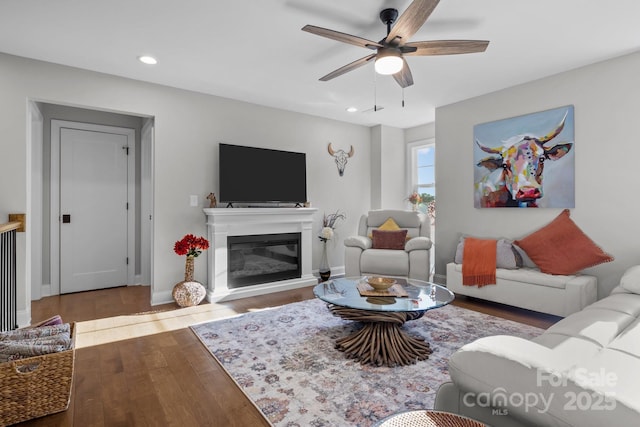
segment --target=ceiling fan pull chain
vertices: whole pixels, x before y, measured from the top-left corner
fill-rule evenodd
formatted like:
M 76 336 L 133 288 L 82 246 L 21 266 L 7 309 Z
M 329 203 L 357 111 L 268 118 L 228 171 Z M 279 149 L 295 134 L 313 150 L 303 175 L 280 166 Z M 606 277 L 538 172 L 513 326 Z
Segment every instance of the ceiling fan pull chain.
M 402 108 L 406 107 L 405 106 L 404 90 L 404 87 L 402 87 Z
M 374 70 L 374 77 L 373 81 L 374 89 L 374 112 L 377 112 L 377 82 L 376 73 Z

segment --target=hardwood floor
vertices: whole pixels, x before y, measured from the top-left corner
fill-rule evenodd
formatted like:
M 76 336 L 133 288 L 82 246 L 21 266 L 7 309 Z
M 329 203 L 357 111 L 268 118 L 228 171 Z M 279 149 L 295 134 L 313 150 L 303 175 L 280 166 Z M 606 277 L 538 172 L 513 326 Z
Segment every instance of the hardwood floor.
M 190 330 L 182 329 L 77 349 L 71 402 L 67 411 L 24 422 L 18 426 L 221 426 L 261 427 L 270 425 Z M 179 308 L 176 304 L 150 306 L 149 286 L 132 286 L 43 298 L 32 303 L 32 319 L 34 323 L 59 313 L 66 322 L 77 322 L 129 314 L 175 310 Z M 468 298 L 461 297 L 454 301 L 455 305 L 500 317 L 545 328 L 556 322 L 560 318 Z M 314 298 L 310 287 L 221 303 L 237 313 Z

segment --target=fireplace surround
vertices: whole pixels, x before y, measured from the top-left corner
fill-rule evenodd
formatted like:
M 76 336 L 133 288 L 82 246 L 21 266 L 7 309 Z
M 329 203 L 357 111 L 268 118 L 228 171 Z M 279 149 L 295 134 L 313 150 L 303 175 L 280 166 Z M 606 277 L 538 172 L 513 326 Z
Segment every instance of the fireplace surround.
M 317 279 L 312 273 L 313 216 L 318 210 L 314 208 L 209 208 L 203 210 L 206 216 L 207 232 L 211 246 L 207 253 L 207 300 L 211 302 L 228 300 L 309 286 L 317 283 Z M 294 275 L 285 268 L 285 273 L 267 277 L 265 283 L 248 283 L 253 280 L 245 277 L 240 285 L 234 281 L 240 261 L 236 260 L 231 266 L 229 249 L 245 251 L 249 249 L 244 243 L 258 240 L 257 255 L 264 255 L 268 251 L 277 253 L 272 258 L 280 258 L 285 262 L 295 254 L 298 265 Z M 267 249 L 271 240 L 280 241 L 276 248 Z M 297 248 L 293 249 L 292 239 L 297 241 Z

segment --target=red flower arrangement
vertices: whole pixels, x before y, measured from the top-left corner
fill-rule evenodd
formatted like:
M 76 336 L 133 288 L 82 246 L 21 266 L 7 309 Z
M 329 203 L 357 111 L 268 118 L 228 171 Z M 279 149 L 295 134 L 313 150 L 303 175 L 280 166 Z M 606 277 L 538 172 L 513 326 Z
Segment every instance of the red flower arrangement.
M 180 241 L 175 242 L 174 249 L 175 253 L 179 255 L 184 255 L 196 257 L 200 255 L 203 250 L 207 250 L 209 247 L 209 243 L 207 239 L 203 237 L 197 237 L 192 234 L 187 234 Z

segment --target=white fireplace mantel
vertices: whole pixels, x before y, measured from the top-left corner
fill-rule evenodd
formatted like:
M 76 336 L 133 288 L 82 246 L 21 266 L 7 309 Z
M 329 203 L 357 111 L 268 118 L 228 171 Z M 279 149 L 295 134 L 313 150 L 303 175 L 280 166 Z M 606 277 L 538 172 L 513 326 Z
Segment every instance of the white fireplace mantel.
M 207 300 L 211 302 L 241 298 L 309 286 L 317 283 L 317 279 L 312 273 L 312 258 L 313 216 L 318 210 L 314 208 L 209 208 L 203 210 L 206 216 L 208 238 L 211 245 L 207 253 L 208 267 Z M 268 234 L 278 234 L 281 233 L 301 233 L 301 277 L 237 288 L 228 288 L 227 275 L 228 264 L 227 241 L 227 236 L 238 236 Z

